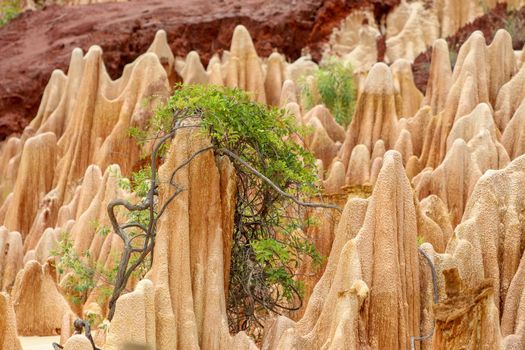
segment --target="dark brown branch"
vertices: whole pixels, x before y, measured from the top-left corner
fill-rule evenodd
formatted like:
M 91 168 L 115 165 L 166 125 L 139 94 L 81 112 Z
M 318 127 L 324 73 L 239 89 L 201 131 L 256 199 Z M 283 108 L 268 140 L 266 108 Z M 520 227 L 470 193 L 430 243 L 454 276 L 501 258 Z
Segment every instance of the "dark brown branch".
M 269 185 L 277 192 L 282 196 L 287 198 L 291 200 L 298 205 L 306 207 L 321 208 L 334 209 L 340 212 L 343 210 L 338 206 L 333 204 L 328 204 L 312 202 L 305 202 L 285 192 L 263 174 L 258 171 L 252 166 L 237 155 L 229 150 L 224 148 L 220 148 L 217 152 L 225 154 L 232 158 L 241 164 Z

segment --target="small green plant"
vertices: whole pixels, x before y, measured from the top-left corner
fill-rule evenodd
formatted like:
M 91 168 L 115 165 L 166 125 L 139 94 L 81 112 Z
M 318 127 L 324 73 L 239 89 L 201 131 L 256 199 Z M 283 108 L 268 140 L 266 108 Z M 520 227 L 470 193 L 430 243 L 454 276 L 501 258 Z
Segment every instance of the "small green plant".
M 60 275 L 65 276 L 64 288 L 67 299 L 74 305 L 80 306 L 84 304 L 92 291 L 98 287 L 98 301 L 99 305 L 105 305 L 108 301 L 112 293 L 113 288 L 112 284 L 116 275 L 118 266 L 118 256 L 113 256 L 113 267 L 109 269 L 96 262 L 91 255 L 88 249 L 82 254 L 78 254 L 75 249 L 69 233 L 63 232 L 56 248 L 49 253 L 56 258 L 56 267 L 57 271 Z M 92 221 L 92 225 L 97 228 L 98 234 L 105 235 L 109 234 L 109 227 L 101 225 L 96 221 Z M 88 315 L 92 325 L 96 325 L 102 321 L 99 315 Z
M 64 275 L 71 272 L 65 283 L 64 287 L 67 292 L 67 296 L 70 302 L 75 305 L 82 305 L 87 299 L 90 292 L 96 285 L 95 274 L 95 270 L 91 265 L 91 257 L 88 250 L 81 256 L 77 254 L 73 246 L 73 242 L 67 232 L 64 232 L 58 245 L 55 249 L 51 251 L 51 255 L 57 257 L 56 267 L 59 274 Z
M 0 26 L 3 26 L 17 16 L 22 10 L 21 5 L 19 0 L 0 0 Z
M 310 109 L 318 104 L 324 104 L 332 113 L 337 122 L 345 127 L 351 122 L 354 110 L 356 98 L 356 89 L 354 85 L 352 66 L 346 65 L 346 66 L 334 57 L 332 57 L 322 63 L 320 67 L 313 75 L 313 86 L 304 78 L 300 81 L 301 97 L 306 109 Z

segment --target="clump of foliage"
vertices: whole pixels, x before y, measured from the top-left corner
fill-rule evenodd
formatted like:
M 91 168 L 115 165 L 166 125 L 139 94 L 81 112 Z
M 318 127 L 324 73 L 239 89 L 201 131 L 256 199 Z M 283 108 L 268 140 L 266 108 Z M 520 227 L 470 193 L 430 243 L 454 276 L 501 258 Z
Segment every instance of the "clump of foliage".
M 0 26 L 3 26 L 17 16 L 22 10 L 19 0 L 0 0 Z
M 342 63 L 333 56 L 321 64 L 319 69 L 313 73 L 313 85 L 307 79 L 303 79 L 300 83 L 302 100 L 306 109 L 310 109 L 315 106 L 322 103 L 331 111 L 336 121 L 340 124 L 346 127 L 351 122 L 354 111 L 357 93 L 353 78 L 353 72 L 351 66 Z
M 56 257 L 56 267 L 59 274 L 62 275 L 70 274 L 66 277 L 64 287 L 68 300 L 74 305 L 80 306 L 84 304 L 91 292 L 95 287 L 99 288 L 99 294 L 101 299 L 96 301 L 103 306 L 108 300 L 112 292 L 112 282 L 115 277 L 118 265 L 114 263 L 114 268 L 108 269 L 95 261 L 88 250 L 79 255 L 73 247 L 73 242 L 68 233 L 64 232 L 56 248 L 51 251 L 51 255 Z M 109 228 L 101 226 L 97 234 L 106 235 L 109 233 Z
M 164 155 L 168 143 L 180 128 L 195 127 L 210 138 L 212 145 L 198 150 L 177 168 L 175 173 L 206 151 L 213 150 L 216 155 L 225 156 L 231 160 L 237 174 L 237 198 L 235 212 L 228 300 L 227 307 L 231 331 L 253 330 L 262 326 L 258 319 L 270 312 L 298 309 L 301 305 L 303 287 L 296 277 L 295 272 L 303 259 L 308 256 L 315 262 L 321 262 L 321 257 L 304 233 L 310 223 L 305 219 L 305 207 L 337 208 L 333 205 L 304 202 L 304 198 L 318 195 L 316 169 L 313 156 L 293 141 L 290 136 L 304 132 L 295 123 L 294 119 L 281 109 L 271 108 L 255 102 L 244 91 L 217 86 L 178 85 L 166 105 L 158 110 L 146 130 L 131 129 L 129 133 L 142 142 L 157 139 L 150 166 L 146 174 L 151 176 L 141 204 L 118 203 L 131 210 L 151 209 L 149 219 L 142 223 L 146 239 L 151 236 L 151 243 L 145 244 L 145 257 L 152 249 L 157 221 L 173 197 L 160 205 L 154 198 L 157 194 L 156 165 Z M 183 190 L 176 184 L 170 182 L 176 189 L 174 197 Z M 117 231 L 125 225 L 112 224 Z

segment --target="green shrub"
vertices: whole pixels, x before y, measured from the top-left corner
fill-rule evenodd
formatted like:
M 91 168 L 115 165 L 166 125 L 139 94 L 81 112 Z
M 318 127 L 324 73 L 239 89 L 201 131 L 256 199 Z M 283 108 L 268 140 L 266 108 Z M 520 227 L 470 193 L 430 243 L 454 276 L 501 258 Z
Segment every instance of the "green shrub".
M 348 65 L 346 66 L 333 57 L 324 62 L 320 67 L 313 75 L 313 81 L 316 91 L 312 91 L 310 84 L 304 78 L 300 83 L 302 101 L 306 109 L 310 109 L 318 104 L 324 104 L 331 112 L 337 122 L 345 127 L 351 122 L 354 110 L 356 99 L 356 89 L 354 85 L 353 74 L 352 68 Z
M 306 219 L 304 206 L 293 199 L 309 197 L 318 194 L 316 170 L 314 157 L 289 137 L 294 134 L 302 135 L 303 130 L 297 126 L 295 120 L 282 109 L 271 108 L 255 102 L 244 91 L 218 86 L 178 85 L 165 106 L 156 112 L 147 130 L 131 129 L 130 134 L 136 137 L 139 142 L 171 133 L 178 122 L 191 117 L 200 124 L 199 129 L 211 139 L 212 148 L 217 155 L 229 156 L 235 168 L 237 177 L 237 199 L 234 217 L 234 228 L 231 255 L 231 265 L 227 309 L 231 331 L 248 330 L 251 334 L 262 325 L 258 320 L 269 312 L 280 312 L 297 309 L 300 305 L 303 287 L 296 275 L 297 268 L 307 255 L 317 263 L 321 261 L 321 257 L 304 233 L 310 223 Z M 280 194 L 268 181 L 289 195 Z M 139 179 L 152 173 L 149 169 Z M 248 168 L 246 164 L 253 168 L 259 175 Z M 260 175 L 269 180 L 265 182 Z
M 104 305 L 108 300 L 113 288 L 112 283 L 116 275 L 118 264 L 118 257 L 113 257 L 114 260 L 113 269 L 108 269 L 96 262 L 88 249 L 83 254 L 78 254 L 73 247 L 73 242 L 68 232 L 63 232 L 56 248 L 51 251 L 50 255 L 55 257 L 56 268 L 58 273 L 62 276 L 69 274 L 66 278 L 65 283 L 63 286 L 66 297 L 72 305 L 82 306 L 94 288 L 99 288 L 99 298 L 97 301 L 100 305 Z M 105 236 L 109 233 L 109 228 L 105 226 L 100 225 L 97 221 L 91 224 L 96 228 L 97 234 Z M 96 326 L 102 319 L 98 320 L 91 325 Z
M 4 25 L 14 18 L 20 13 L 22 9 L 21 8 L 20 2 L 17 0 L 0 0 L 0 26 Z

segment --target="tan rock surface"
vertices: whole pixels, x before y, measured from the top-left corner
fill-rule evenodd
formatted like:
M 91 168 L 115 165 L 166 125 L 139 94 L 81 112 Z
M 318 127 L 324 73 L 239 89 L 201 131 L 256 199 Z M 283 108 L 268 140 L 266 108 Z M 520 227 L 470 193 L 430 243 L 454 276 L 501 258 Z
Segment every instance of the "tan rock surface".
M 17 336 L 17 328 L 15 315 L 13 307 L 10 296 L 6 293 L 0 291 L 0 315 L 3 317 L 0 317 L 0 345 L 1 349 L 10 350 L 23 350 Z
M 395 86 L 391 71 L 384 63 L 377 63 L 371 70 L 364 84 L 364 89 L 357 101 L 353 119 L 347 130 L 347 136 L 340 152 L 340 158 L 347 167 L 353 148 L 359 144 L 364 144 L 368 149 L 372 148 L 376 141 L 382 138 L 386 149 L 390 149 L 394 144 L 397 138 L 398 128 L 398 115 L 396 109 L 397 104 Z
M 512 118 L 505 129 L 502 135 L 501 142 L 506 149 L 511 159 L 515 159 L 525 153 L 525 135 L 523 131 L 525 127 L 525 102 L 522 102 L 517 109 Z
M 21 234 L 15 231 L 9 232 L 5 226 L 0 226 L 0 291 L 11 291 L 14 284 L 17 272 L 23 267 L 23 244 Z
M 37 335 L 42 336 L 59 334 L 62 326 L 62 320 L 65 315 L 73 313 L 70 307 L 65 299 L 59 291 L 53 276 L 54 272 L 52 268 L 47 264 L 42 266 L 38 262 L 33 260 L 28 262 L 18 274 L 16 280 L 12 293 L 17 322 L 17 328 L 20 335 Z
M 416 236 L 417 232 L 416 213 L 409 182 L 404 173 L 400 155 L 396 152 L 386 152 L 384 164 L 371 197 L 366 208 L 359 204 L 366 214 L 361 210 L 359 215 L 348 217 L 348 210 L 355 212 L 354 206 L 364 201 L 353 199 L 348 202 L 339 224 L 325 273 L 315 288 L 303 318 L 294 326 L 283 332 L 278 349 L 289 349 L 293 348 L 312 349 L 324 348 L 331 349 L 345 348 L 358 349 L 368 345 L 374 348 L 407 348 L 410 334 L 417 334 L 419 330 L 419 280 L 418 269 L 410 269 L 409 272 L 399 270 L 398 258 L 404 261 L 405 266 L 417 266 Z M 381 310 L 389 309 L 386 315 Z M 412 245 L 413 249 L 404 250 Z
M 440 112 L 444 109 L 446 100 L 452 81 L 452 72 L 450 62 L 449 51 L 447 42 L 442 39 L 438 39 L 433 43 L 432 55 L 429 72 L 429 77 L 425 96 L 422 103 L 431 107 L 432 113 L 436 114 Z
M 232 197 L 222 198 L 220 191 L 220 173 L 215 161 L 212 151 L 207 151 L 194 160 L 189 166 L 177 173 L 175 181 L 188 189 L 175 198 L 160 220 L 151 275 L 154 284 L 155 300 L 155 337 L 151 341 L 155 343 L 157 349 L 184 349 L 191 348 L 212 349 L 256 349 L 254 344 L 243 332 L 230 337 L 226 316 L 224 286 L 223 235 L 222 231 L 224 210 L 231 205 Z M 161 180 L 170 177 L 173 170 L 199 149 L 208 145 L 208 141 L 197 131 L 183 128 L 176 136 L 166 161 L 159 170 Z M 160 190 L 162 204 L 175 189 L 164 182 Z M 117 308 L 115 319 L 121 319 L 131 311 L 125 307 Z M 125 339 L 125 335 L 118 331 L 109 338 L 117 341 Z M 201 177 L 196 174 L 208 173 L 205 187 Z M 130 304 L 135 297 L 131 296 L 121 304 Z M 135 300 L 141 300 L 140 293 L 136 292 Z
M 229 60 L 227 64 L 225 84 L 229 87 L 237 87 L 253 94 L 253 99 L 259 102 L 266 103 L 265 82 L 265 78 L 260 59 L 257 54 L 250 35 L 246 28 L 239 24 L 235 29 L 233 34 Z
M 35 215 L 45 194 L 50 190 L 53 182 L 53 172 L 56 156 L 56 138 L 53 133 L 49 132 L 28 139 L 25 143 L 22 153 L 19 172 L 13 191 L 14 195 L 5 215 L 4 225 L 10 230 L 21 232 L 23 239 L 28 235 Z

